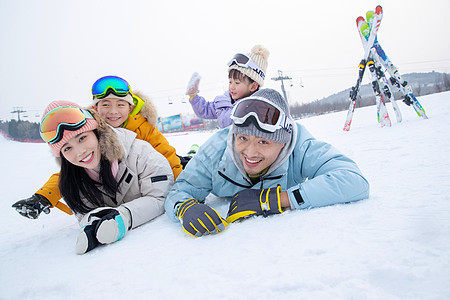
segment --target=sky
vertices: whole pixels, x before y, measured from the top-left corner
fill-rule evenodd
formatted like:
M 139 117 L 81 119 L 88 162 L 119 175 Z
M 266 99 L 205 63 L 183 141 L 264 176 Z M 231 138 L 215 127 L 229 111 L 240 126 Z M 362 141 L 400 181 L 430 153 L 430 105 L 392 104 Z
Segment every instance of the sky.
M 47 104 L 55 100 L 69 100 L 87 106 L 91 103 L 91 86 L 97 78 L 107 75 L 117 75 L 126 79 L 134 90 L 141 90 L 154 101 L 161 116 L 192 112 L 184 92 L 192 72 L 199 72 L 202 77 L 199 93 L 211 101 L 228 88 L 227 63 L 234 54 L 239 52 L 248 53 L 254 45 L 261 44 L 270 51 L 265 87 L 274 88 L 281 92 L 281 82 L 272 80 L 281 73 L 293 79 L 284 82 L 290 103 L 307 103 L 336 93 L 355 84 L 358 71 L 357 66 L 363 55 L 363 49 L 355 24 L 356 17 L 374 9 L 378 4 L 383 6 L 384 15 L 378 34 L 379 42 L 401 73 L 438 71 L 450 72 L 450 44 L 446 32 L 450 2 L 446 0 L 419 1 L 415 0 L 382 1 L 362 0 L 327 1 L 300 1 L 232 0 L 220 1 L 195 0 L 189 1 L 101 0 L 0 0 L 0 121 L 18 117 L 10 111 L 23 110 L 22 118 L 37 122 Z
M 359 202 L 298 211 L 288 211 L 280 215 L 252 218 L 239 223 L 230 224 L 224 232 L 217 235 L 193 238 L 184 233 L 180 224 L 173 222 L 165 215 L 128 232 L 123 239 L 113 244 L 99 247 L 83 255 L 75 255 L 75 244 L 79 226 L 75 218 L 53 208 L 49 215 L 42 214 L 37 220 L 25 219 L 11 208 L 12 203 L 30 196 L 57 170 L 57 165 L 47 145 L 7 141 L 0 135 L 0 167 L 8 172 L 0 172 L 0 181 L 3 185 L 0 206 L 0 248 L 0 299 L 300 299 L 363 299 L 368 300 L 433 299 L 450 299 L 450 179 L 449 106 L 450 91 L 418 98 L 428 115 L 427 121 L 418 117 L 412 108 L 398 101 L 404 121 L 396 123 L 391 104 L 386 105 L 393 121 L 391 127 L 380 128 L 376 120 L 376 106 L 356 108 L 351 131 L 343 132 L 346 111 L 299 120 L 315 137 L 333 145 L 356 162 L 370 184 L 370 197 Z M 167 135 L 170 144 L 176 148 L 178 153 L 185 154 L 193 140 L 201 144 L 214 133 L 208 132 L 192 133 Z M 210 197 L 206 203 L 214 208 L 225 217 L 229 202 Z

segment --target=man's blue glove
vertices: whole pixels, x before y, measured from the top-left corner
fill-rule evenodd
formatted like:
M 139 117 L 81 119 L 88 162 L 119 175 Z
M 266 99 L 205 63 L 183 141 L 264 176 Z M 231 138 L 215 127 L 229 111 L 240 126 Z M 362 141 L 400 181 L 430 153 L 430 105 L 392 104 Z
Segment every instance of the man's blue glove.
M 114 208 L 107 207 L 97 208 L 84 217 L 86 223 L 88 224 L 82 227 L 77 238 L 76 249 L 77 254 L 83 254 L 95 248 L 100 244 L 109 244 L 120 240 L 127 232 L 131 226 L 131 215 L 127 208 L 121 206 Z
M 239 192 L 234 195 L 228 211 L 226 222 L 230 223 L 252 216 L 263 215 L 265 216 L 273 214 L 279 214 L 284 212 L 281 206 L 280 198 L 280 194 L 282 191 L 280 185 L 275 188 L 270 188 L 261 190 L 253 189 L 245 189 Z
M 18 213 L 25 217 L 32 219 L 37 219 L 42 211 L 47 214 L 51 213 L 50 212 L 50 208 L 52 205 L 48 199 L 43 196 L 39 194 L 34 194 L 29 198 L 22 200 L 20 200 L 13 204 L 12 207 L 15 208 Z
M 213 234 L 218 233 L 225 230 L 225 227 L 229 224 L 223 219 L 222 219 L 218 212 L 212 208 L 205 204 L 201 203 L 196 199 L 191 198 L 185 201 L 180 205 L 177 211 L 177 216 L 182 224 L 184 231 L 189 234 L 197 237 L 208 234 Z

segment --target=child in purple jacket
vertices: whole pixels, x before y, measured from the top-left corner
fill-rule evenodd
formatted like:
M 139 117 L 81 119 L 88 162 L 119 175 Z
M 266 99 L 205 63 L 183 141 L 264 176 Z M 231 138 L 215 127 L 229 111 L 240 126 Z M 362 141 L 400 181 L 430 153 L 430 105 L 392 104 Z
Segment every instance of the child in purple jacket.
M 252 48 L 251 53 L 243 54 L 239 53 L 234 56 L 228 64 L 228 71 L 229 85 L 228 90 L 222 95 L 217 96 L 212 102 L 206 101 L 204 97 L 198 95 L 199 89 L 198 89 L 200 78 L 197 72 L 193 74 L 187 88 L 186 94 L 190 96 L 190 102 L 195 113 L 199 118 L 208 119 L 217 119 L 220 127 L 223 128 L 231 125 L 232 121 L 230 117 L 231 111 L 236 102 L 241 99 L 251 95 L 263 86 L 267 67 L 267 59 L 269 55 L 269 51 L 261 45 L 257 45 Z

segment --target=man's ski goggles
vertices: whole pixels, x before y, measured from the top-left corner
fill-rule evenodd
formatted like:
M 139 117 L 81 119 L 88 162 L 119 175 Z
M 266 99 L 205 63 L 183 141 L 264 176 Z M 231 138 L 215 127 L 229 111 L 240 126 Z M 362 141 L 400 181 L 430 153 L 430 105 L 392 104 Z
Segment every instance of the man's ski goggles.
M 86 119 L 93 119 L 93 116 L 89 112 L 73 106 L 61 106 L 49 111 L 43 118 L 40 125 L 40 134 L 43 140 L 49 144 L 53 144 L 58 142 L 62 139 L 64 130 L 75 131 L 79 129 L 86 124 Z
M 259 97 L 253 97 L 241 100 L 236 104 L 231 113 L 231 117 L 235 125 L 239 127 L 243 127 L 248 126 L 252 121 L 258 129 L 267 133 L 272 133 L 282 128 L 289 132 L 292 132 L 293 126 L 293 122 L 283 112 L 279 107 L 269 102 L 265 98 Z
M 92 89 L 92 95 L 96 98 L 102 98 L 106 96 L 110 92 L 112 92 L 119 96 L 124 96 L 131 92 L 130 86 L 127 81 L 119 77 L 115 76 L 106 76 L 99 79 L 93 84 Z
M 230 67 L 234 64 L 244 68 L 250 68 L 254 70 L 257 73 L 264 79 L 265 79 L 265 74 L 263 70 L 250 58 L 243 54 L 239 53 L 235 55 L 234 55 L 232 59 L 228 63 L 228 67 Z

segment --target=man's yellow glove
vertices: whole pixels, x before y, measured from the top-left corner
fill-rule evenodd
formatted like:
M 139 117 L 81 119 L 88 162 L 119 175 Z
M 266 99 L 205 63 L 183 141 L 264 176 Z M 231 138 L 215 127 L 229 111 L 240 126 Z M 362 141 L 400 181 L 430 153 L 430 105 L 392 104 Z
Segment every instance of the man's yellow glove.
M 259 190 L 255 189 L 245 189 L 239 192 L 234 195 L 228 211 L 226 222 L 231 223 L 251 216 L 262 215 L 267 216 L 273 214 L 279 214 L 284 212 L 281 206 L 280 198 L 280 194 L 282 191 L 280 185 L 275 188 L 271 188 Z
M 215 234 L 225 230 L 225 228 L 228 224 L 219 214 L 217 211 L 205 204 L 201 203 L 196 199 L 191 198 L 185 201 L 179 206 L 177 212 L 177 216 L 181 223 L 185 232 L 193 236 L 197 237 L 208 234 Z

